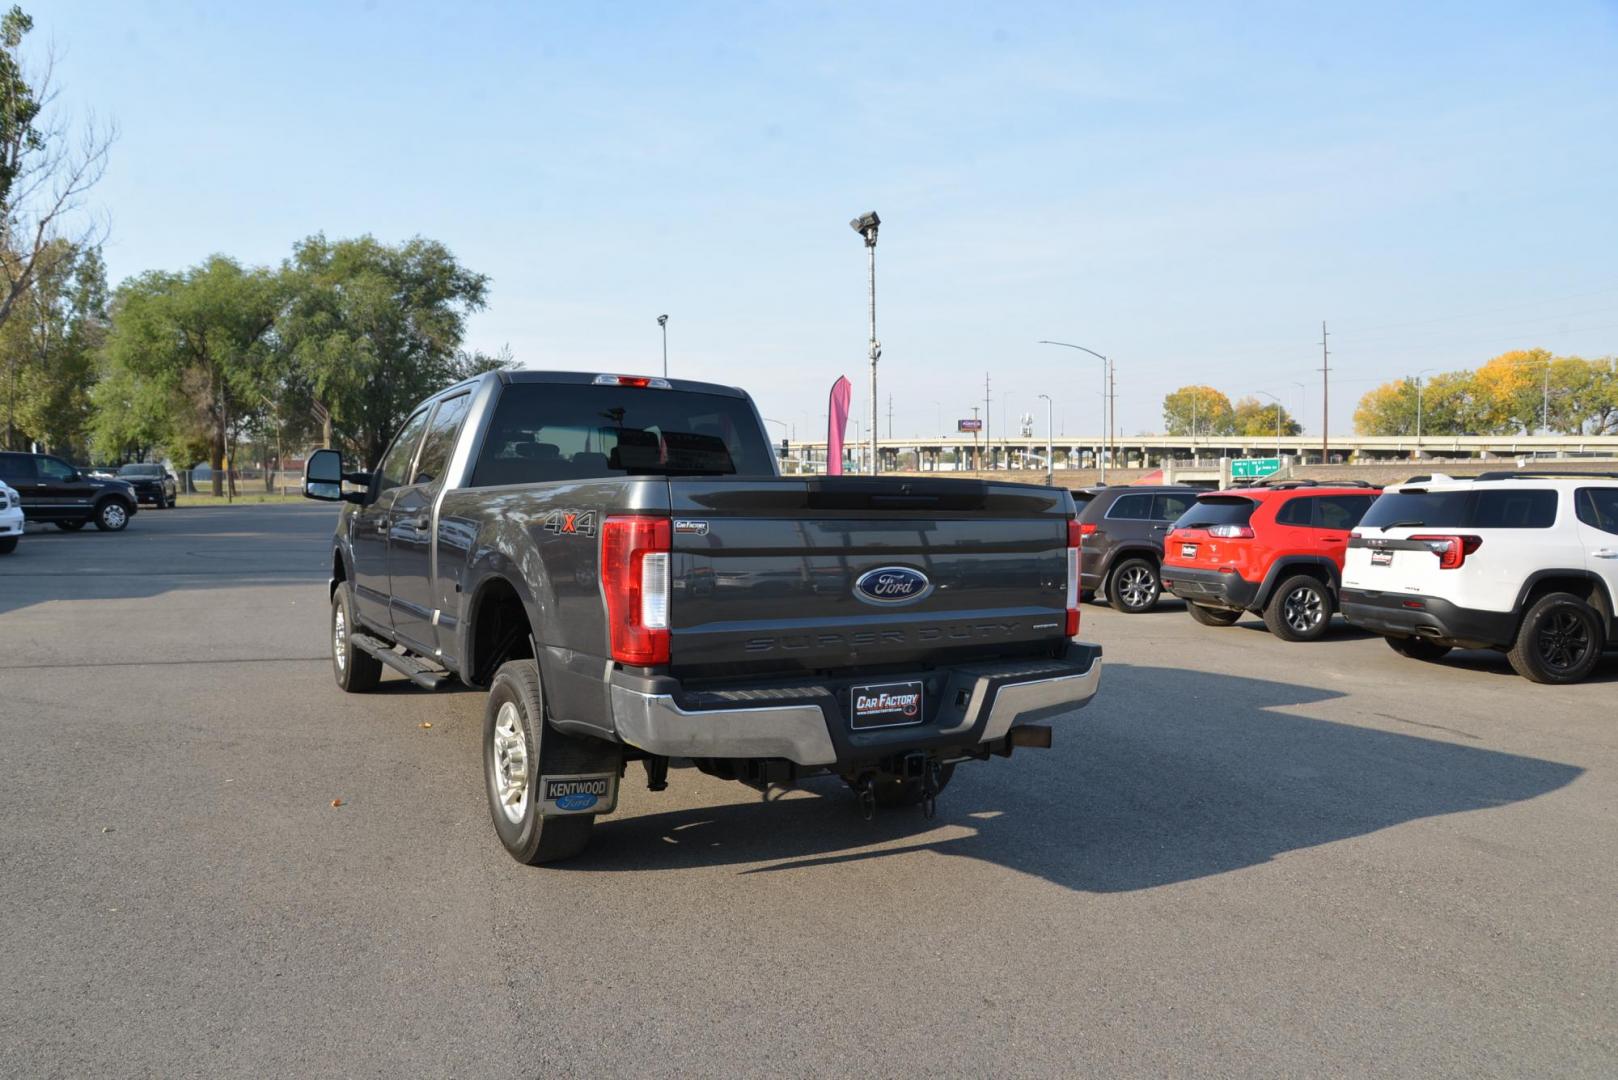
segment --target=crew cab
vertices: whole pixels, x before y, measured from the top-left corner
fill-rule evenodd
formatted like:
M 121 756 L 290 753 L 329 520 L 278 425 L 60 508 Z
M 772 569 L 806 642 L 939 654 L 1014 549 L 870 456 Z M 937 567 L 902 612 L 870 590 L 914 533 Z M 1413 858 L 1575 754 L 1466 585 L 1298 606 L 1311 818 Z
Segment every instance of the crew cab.
M 1262 614 L 1269 631 L 1286 641 L 1313 641 L 1325 636 L 1337 605 L 1342 565 L 1351 530 L 1374 502 L 1377 491 L 1362 483 L 1334 484 L 1290 480 L 1205 494 L 1175 522 L 1165 541 L 1165 557 L 1161 572 L 1163 588 L 1184 599 L 1192 619 L 1209 626 L 1231 626 L 1247 611 Z
M 1590 675 L 1606 648 L 1618 641 L 1618 474 L 1498 472 L 1467 479 L 1432 477 L 1387 489 L 1352 533 L 1343 570 L 1342 611 L 1349 623 L 1382 634 L 1395 651 L 1412 658 L 1436 662 L 1455 647 L 1500 649 L 1520 676 L 1542 683 L 1572 683 Z
M 335 679 L 346 692 L 374 688 L 385 664 L 427 688 L 452 680 L 488 689 L 483 728 L 484 776 L 495 830 L 509 853 L 526 864 L 561 859 L 583 850 L 597 816 L 613 812 L 626 762 L 642 760 L 651 790 L 665 788 L 670 758 L 688 758 L 703 772 L 763 789 L 830 772 L 847 781 L 867 815 L 878 805 L 921 804 L 928 812 L 957 764 L 1051 743 L 1047 719 L 1088 703 L 1100 681 L 1101 648 L 1078 641 L 1078 533 L 1071 496 L 1057 488 L 967 480 L 781 476 L 753 401 L 737 388 L 681 380 L 577 373 L 497 372 L 448 388 L 414 410 L 374 470 L 350 473 L 336 450 L 318 450 L 305 465 L 305 495 L 344 502 L 331 551 L 331 646 Z
M 137 512 L 138 499 L 133 486 L 122 480 L 93 476 L 53 455 L 22 452 L 0 451 L 0 478 L 20 493 L 25 516 L 32 521 L 50 522 L 67 531 L 76 531 L 93 522 L 101 531 L 122 531 Z

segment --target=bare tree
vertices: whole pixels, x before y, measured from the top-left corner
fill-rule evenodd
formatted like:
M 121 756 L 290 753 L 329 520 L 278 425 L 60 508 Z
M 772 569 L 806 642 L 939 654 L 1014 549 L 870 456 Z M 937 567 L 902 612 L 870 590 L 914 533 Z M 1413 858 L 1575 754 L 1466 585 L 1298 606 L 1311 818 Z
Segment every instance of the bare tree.
M 56 110 L 55 53 L 48 50 L 36 71 L 26 71 L 18 56 L 22 38 L 32 27 L 32 19 L 15 6 L 0 19 L 0 276 L 0 324 L 4 323 L 41 268 L 41 262 L 65 244 L 72 251 L 98 246 L 109 231 L 105 216 L 87 210 L 87 195 L 105 176 L 110 150 L 117 137 L 116 126 L 99 124 L 93 116 L 79 123 Z

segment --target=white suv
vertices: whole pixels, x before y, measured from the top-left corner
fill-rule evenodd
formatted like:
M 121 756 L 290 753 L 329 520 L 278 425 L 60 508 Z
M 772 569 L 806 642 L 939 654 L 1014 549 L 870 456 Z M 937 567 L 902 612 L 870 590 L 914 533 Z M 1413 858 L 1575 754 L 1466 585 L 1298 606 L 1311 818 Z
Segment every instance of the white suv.
M 24 531 L 24 515 L 22 510 L 20 494 L 0 480 L 0 554 L 9 554 L 15 550 Z
M 1349 623 L 1383 634 L 1396 651 L 1414 658 L 1434 661 L 1455 647 L 1502 649 L 1519 675 L 1540 683 L 1568 683 L 1583 679 L 1596 667 L 1608 642 L 1618 645 L 1614 598 L 1618 598 L 1618 474 L 1486 473 L 1470 481 L 1438 477 L 1387 488 L 1351 534 L 1342 575 L 1341 612 Z

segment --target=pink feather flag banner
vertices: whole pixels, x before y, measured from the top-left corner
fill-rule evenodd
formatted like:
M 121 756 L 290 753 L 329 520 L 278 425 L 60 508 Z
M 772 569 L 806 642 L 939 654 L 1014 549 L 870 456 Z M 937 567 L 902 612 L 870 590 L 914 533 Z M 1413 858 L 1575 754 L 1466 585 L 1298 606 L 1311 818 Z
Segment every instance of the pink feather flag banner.
M 844 441 L 851 399 L 851 384 L 846 377 L 840 376 L 833 385 L 830 392 L 828 413 L 827 456 L 827 475 L 838 476 L 843 474 Z

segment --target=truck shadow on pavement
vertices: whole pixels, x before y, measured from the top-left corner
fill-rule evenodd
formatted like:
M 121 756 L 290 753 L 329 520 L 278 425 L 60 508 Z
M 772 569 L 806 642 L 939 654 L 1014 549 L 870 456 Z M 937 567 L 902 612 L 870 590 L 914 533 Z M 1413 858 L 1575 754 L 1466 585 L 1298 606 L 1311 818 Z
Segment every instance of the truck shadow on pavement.
M 1576 767 L 1466 745 L 1476 735 L 1438 726 L 1433 739 L 1290 714 L 1343 694 L 1280 682 L 1119 663 L 1109 666 L 1095 706 L 1057 721 L 1054 749 L 1019 751 L 1013 760 L 961 766 L 929 823 L 917 809 L 879 811 L 873 822 L 861 820 L 845 787 L 835 779 L 812 780 L 805 788 L 821 796 L 703 807 L 599 822 L 591 849 L 557 869 L 606 871 L 738 866 L 745 873 L 771 873 L 880 859 L 915 850 L 979 859 L 1080 891 L 1123 892 L 1197 879 L 1267 862 L 1276 856 L 1437 816 L 1505 806 L 1558 790 L 1583 773 Z

